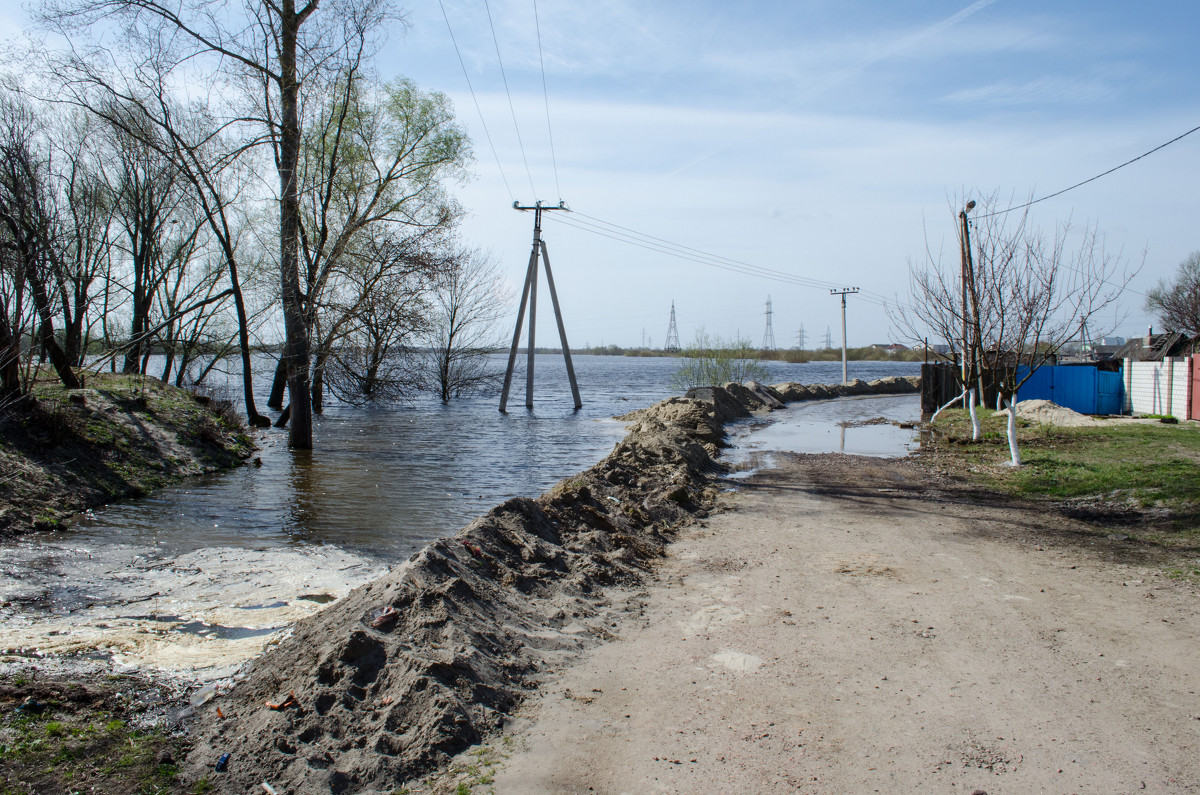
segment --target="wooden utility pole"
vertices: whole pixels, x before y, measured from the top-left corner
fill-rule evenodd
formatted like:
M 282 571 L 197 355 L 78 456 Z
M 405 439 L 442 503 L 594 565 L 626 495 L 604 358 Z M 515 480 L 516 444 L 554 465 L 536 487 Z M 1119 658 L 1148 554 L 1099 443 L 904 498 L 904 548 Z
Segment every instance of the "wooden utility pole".
M 499 411 L 505 414 L 520 337 L 527 303 L 529 308 L 529 327 L 527 345 L 526 408 L 532 410 L 535 357 L 535 332 L 538 264 L 539 256 L 543 261 L 570 384 L 576 411 L 582 406 L 568 343 L 553 279 L 547 247 L 541 236 L 541 215 L 543 211 L 570 211 L 561 200 L 557 206 L 548 206 L 539 201 L 532 206 L 522 206 L 514 200 L 513 208 L 520 211 L 535 211 L 533 242 L 503 385 Z
M 846 310 L 846 294 L 857 294 L 860 288 L 854 287 L 853 288 L 831 289 L 831 295 L 841 295 L 842 323 L 842 366 L 843 384 L 848 383 L 847 355 Z

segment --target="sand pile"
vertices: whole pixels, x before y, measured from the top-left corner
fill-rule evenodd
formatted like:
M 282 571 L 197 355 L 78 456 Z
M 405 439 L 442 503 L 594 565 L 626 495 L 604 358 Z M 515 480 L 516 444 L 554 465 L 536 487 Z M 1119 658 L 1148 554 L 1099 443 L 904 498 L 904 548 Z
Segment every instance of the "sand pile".
M 1101 425 L 1104 421 L 1076 412 L 1068 408 L 1060 406 L 1048 400 L 1038 399 L 1017 402 L 1017 417 L 1036 423 L 1069 427 L 1083 427 Z M 998 416 L 1008 416 L 1008 409 L 997 412 Z
M 614 614 L 638 608 L 635 586 L 643 581 L 677 528 L 708 512 L 718 494 L 710 476 L 723 468 L 713 460 L 724 441 L 724 423 L 781 400 L 881 392 L 887 389 L 859 382 L 852 389 L 793 385 L 698 389 L 620 418 L 631 424 L 629 433 L 602 462 L 537 498 L 508 500 L 452 537 L 434 542 L 405 563 L 297 624 L 291 635 L 257 659 L 242 680 L 201 708 L 194 731 L 197 740 L 187 766 L 188 780 L 204 778 L 220 792 L 249 792 L 267 782 L 279 792 L 308 793 L 393 792 L 501 726 L 514 707 L 539 685 L 541 674 L 608 636 Z M 904 378 L 893 391 L 912 391 Z

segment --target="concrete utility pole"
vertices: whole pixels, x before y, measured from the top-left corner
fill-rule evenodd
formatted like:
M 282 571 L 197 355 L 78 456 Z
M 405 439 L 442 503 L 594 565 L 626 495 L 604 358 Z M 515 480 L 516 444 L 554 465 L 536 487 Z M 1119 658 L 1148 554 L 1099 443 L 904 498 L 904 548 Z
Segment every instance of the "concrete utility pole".
M 533 394 L 535 351 L 535 324 L 537 292 L 537 278 L 539 254 L 544 263 L 546 275 L 573 397 L 575 410 L 581 409 L 582 405 L 552 274 L 547 248 L 541 237 L 541 216 L 543 211 L 569 210 L 561 199 L 557 206 L 546 206 L 539 200 L 532 206 L 522 206 L 514 200 L 513 208 L 520 211 L 535 211 L 535 217 L 532 250 L 529 261 L 503 385 L 499 411 L 505 414 L 526 307 L 529 306 L 529 328 L 527 345 L 526 408 L 533 409 Z
M 843 384 L 848 383 L 847 359 L 846 307 L 846 294 L 857 294 L 860 288 L 854 287 L 853 288 L 831 289 L 831 295 L 841 295 L 842 323 L 842 366 Z

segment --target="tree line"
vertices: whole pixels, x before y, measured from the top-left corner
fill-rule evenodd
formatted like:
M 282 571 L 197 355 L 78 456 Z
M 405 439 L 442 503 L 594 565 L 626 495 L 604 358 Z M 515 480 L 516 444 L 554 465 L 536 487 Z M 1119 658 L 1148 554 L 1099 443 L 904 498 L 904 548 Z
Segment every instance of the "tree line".
M 147 373 L 181 385 L 202 382 L 220 359 L 240 357 L 245 410 L 252 425 L 268 424 L 255 402 L 250 357 L 255 345 L 283 340 L 269 407 L 284 409 L 291 447 L 312 447 L 312 412 L 321 412 L 327 393 L 348 402 L 401 399 L 430 388 L 446 401 L 493 381 L 483 355 L 498 345 L 492 333 L 505 301 L 497 267 L 487 254 L 464 246 L 457 231 L 463 212 L 451 190 L 470 176 L 471 145 L 445 97 L 402 78 L 383 81 L 371 66 L 389 27 L 403 22 L 389 4 L 375 0 L 225 4 L 196 0 L 49 0 L 36 9 L 41 28 L 70 42 L 65 49 L 28 48 L 18 59 L 37 68 L 8 72 L 0 91 L 0 405 L 19 406 L 44 361 L 67 388 L 79 388 L 83 365 Z

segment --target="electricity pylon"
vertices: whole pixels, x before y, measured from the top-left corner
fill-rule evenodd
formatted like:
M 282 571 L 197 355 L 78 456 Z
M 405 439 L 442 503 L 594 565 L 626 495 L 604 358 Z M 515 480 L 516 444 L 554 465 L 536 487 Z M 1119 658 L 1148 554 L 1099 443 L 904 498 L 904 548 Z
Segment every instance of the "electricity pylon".
M 774 350 L 776 346 L 772 322 L 773 311 L 771 298 L 768 296 L 765 313 L 766 321 L 762 347 L 763 350 Z
M 672 300 L 669 326 L 663 351 L 670 352 L 679 352 L 680 348 L 680 343 L 676 320 L 675 308 Z
M 547 248 L 541 237 L 541 215 L 543 211 L 569 210 L 561 199 L 557 206 L 546 206 L 539 200 L 532 206 L 520 206 L 518 201 L 513 201 L 513 208 L 520 211 L 534 210 L 535 214 L 532 251 L 530 256 L 504 381 L 499 409 L 501 413 L 505 413 L 526 307 L 529 306 L 529 325 L 527 345 L 526 400 L 526 409 L 533 409 L 533 394 L 535 351 L 535 331 L 538 263 L 539 257 L 543 260 L 566 366 L 576 410 L 581 409 L 582 405 L 552 274 Z

